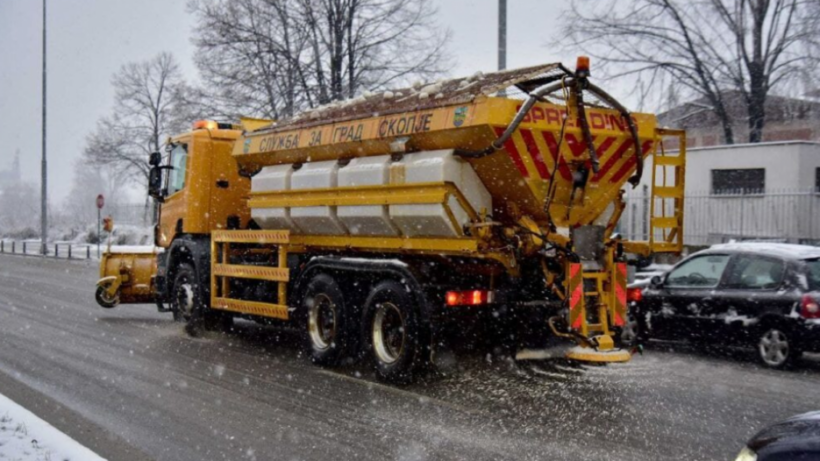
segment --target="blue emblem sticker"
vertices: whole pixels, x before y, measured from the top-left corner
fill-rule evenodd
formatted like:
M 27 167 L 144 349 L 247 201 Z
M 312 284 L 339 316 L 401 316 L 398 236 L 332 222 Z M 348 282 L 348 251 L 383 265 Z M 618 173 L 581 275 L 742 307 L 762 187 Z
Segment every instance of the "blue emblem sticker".
M 453 120 L 453 124 L 455 127 L 459 127 L 463 125 L 466 120 L 467 112 L 468 114 L 468 107 L 466 106 L 455 108 Z

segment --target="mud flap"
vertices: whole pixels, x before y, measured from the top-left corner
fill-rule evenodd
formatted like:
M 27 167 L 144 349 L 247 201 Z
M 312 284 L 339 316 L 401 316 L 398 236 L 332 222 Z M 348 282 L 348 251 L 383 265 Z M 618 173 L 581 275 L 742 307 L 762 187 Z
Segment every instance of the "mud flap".
M 578 263 L 569 263 L 569 270 L 568 290 L 569 296 L 569 324 L 571 329 L 581 329 L 585 320 L 585 307 L 583 275 L 583 271 L 582 264 Z
M 627 267 L 626 263 L 615 263 L 612 277 L 613 283 L 613 293 L 612 308 L 610 312 L 612 325 L 616 327 L 622 327 L 626 324 L 627 316 Z

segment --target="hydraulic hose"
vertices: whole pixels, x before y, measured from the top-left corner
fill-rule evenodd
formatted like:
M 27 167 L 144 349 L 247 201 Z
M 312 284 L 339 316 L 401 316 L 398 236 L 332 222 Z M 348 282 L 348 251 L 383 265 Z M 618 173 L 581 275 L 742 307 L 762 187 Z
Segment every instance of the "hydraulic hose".
M 605 91 L 588 81 L 586 81 L 587 89 L 619 111 L 626 121 L 634 143 L 634 153 L 636 161 L 636 173 L 629 179 L 629 183 L 636 187 L 640 182 L 643 172 L 643 153 L 641 148 L 636 126 L 630 112 L 612 96 Z
M 575 84 L 576 78 L 569 78 L 564 81 L 547 84 L 537 88 L 530 93 L 528 98 L 521 107 L 503 133 L 486 148 L 478 151 L 456 149 L 455 154 L 465 158 L 481 158 L 494 153 L 502 149 L 504 144 L 517 129 L 533 105 L 545 96 L 561 89 Z M 643 162 L 643 153 L 641 148 L 636 126 L 630 112 L 619 102 L 605 91 L 586 79 L 582 80 L 585 88 L 618 110 L 627 123 L 634 145 L 634 152 L 636 163 L 636 173 L 629 179 L 629 183 L 634 187 L 638 185 L 642 177 L 644 167 Z M 598 172 L 598 161 L 587 120 L 582 96 L 582 92 L 578 91 L 578 108 L 580 121 L 587 145 L 590 151 L 590 155 L 593 171 Z
M 454 151 L 458 155 L 467 158 L 482 158 L 495 152 L 502 149 L 504 144 L 518 128 L 521 123 L 535 103 L 540 100 L 544 96 L 559 90 L 566 84 L 562 82 L 558 82 L 540 86 L 530 93 L 528 98 L 518 111 L 512 121 L 498 138 L 492 142 L 490 146 L 482 150 L 477 151 L 459 150 Z M 573 80 L 567 80 L 566 85 L 572 84 Z

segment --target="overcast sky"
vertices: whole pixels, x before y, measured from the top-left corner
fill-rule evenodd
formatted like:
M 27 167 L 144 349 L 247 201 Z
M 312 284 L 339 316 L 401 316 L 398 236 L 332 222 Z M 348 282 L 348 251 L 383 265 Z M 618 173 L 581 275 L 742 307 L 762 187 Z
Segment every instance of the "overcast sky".
M 186 12 L 186 0 L 50 0 L 48 6 L 48 145 L 50 199 L 55 206 L 70 189 L 74 163 L 80 157 L 86 135 L 94 129 L 96 121 L 110 110 L 114 93 L 109 80 L 123 63 L 151 58 L 161 51 L 170 51 L 178 59 L 187 78 L 194 80 L 197 73 L 192 61 L 193 46 L 190 41 L 194 18 Z M 24 179 L 39 184 L 41 147 L 41 96 L 42 2 L 37 0 L 0 0 L 0 140 L 0 171 L 10 167 L 15 151 L 19 148 Z M 497 0 L 434 0 L 439 9 L 438 22 L 453 31 L 449 51 L 455 60 L 454 76 L 494 70 L 497 64 L 496 52 Z M 562 60 L 567 63 L 574 61 L 574 56 L 562 56 L 545 46 L 559 25 L 558 17 L 570 0 L 508 0 L 508 68 Z

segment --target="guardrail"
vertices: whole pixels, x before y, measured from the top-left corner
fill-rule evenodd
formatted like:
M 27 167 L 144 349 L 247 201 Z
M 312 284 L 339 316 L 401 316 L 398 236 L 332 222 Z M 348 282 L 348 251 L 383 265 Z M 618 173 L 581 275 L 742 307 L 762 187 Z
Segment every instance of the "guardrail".
M 59 242 L 49 244 L 45 255 L 42 254 L 42 246 L 40 241 L 30 241 L 0 240 L 0 254 L 15 254 L 27 256 L 36 256 L 67 259 L 77 259 L 84 260 L 97 259 L 97 244 L 79 244 L 67 242 Z

